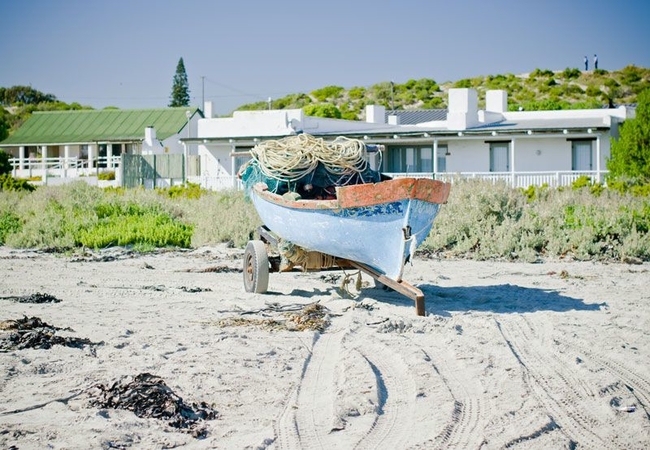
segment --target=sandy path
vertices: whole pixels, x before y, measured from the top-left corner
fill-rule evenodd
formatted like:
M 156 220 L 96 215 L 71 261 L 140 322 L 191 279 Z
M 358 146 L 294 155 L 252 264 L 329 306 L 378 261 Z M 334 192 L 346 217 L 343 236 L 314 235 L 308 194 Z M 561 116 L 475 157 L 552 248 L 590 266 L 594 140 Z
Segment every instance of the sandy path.
M 0 297 L 47 293 L 60 299 L 61 303 L 27 304 L 0 298 L 0 321 L 34 315 L 54 326 L 73 329 L 56 334 L 86 338 L 104 345 L 68 348 L 10 350 L 0 353 L 0 448 L 154 448 L 184 446 L 191 448 L 353 448 L 482 449 L 513 448 L 648 448 L 650 444 L 650 273 L 648 264 L 637 265 L 554 262 L 541 264 L 432 260 L 418 260 L 406 268 L 405 279 L 420 287 L 427 297 L 427 317 L 417 317 L 411 301 L 396 294 L 367 286 L 356 300 L 340 298 L 337 282 L 319 273 L 271 274 L 269 294 L 245 294 L 240 269 L 242 251 L 220 247 L 137 256 L 113 250 L 81 259 L 0 248 Z M 139 418 L 129 411 L 89 407 L 88 387 L 143 372 L 159 375 L 182 399 L 215 405 L 220 417 L 206 422 L 207 438 L 197 439 L 154 418 Z M 307 304 L 317 300 L 331 311 L 331 325 L 324 333 L 263 328 L 259 326 L 219 326 L 220 318 L 283 319 L 267 305 Z

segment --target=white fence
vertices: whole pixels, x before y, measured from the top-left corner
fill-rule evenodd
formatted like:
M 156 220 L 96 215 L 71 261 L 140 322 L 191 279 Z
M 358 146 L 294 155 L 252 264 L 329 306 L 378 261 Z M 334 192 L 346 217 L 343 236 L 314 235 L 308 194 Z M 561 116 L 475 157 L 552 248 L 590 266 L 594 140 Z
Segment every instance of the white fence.
M 431 178 L 451 182 L 458 179 L 472 178 L 489 180 L 493 182 L 505 182 L 514 187 L 521 188 L 526 188 L 532 185 L 537 186 L 547 185 L 551 187 L 569 186 L 577 179 L 582 176 L 587 176 L 594 182 L 603 182 L 606 171 L 539 171 L 537 172 L 484 172 L 432 173 L 385 173 L 394 178 L 406 177 Z M 114 170 L 119 178 L 121 160 L 119 155 L 112 157 L 100 157 L 93 160 L 91 165 L 86 159 L 70 158 L 25 158 L 21 160 L 17 158 L 10 159 L 13 168 L 12 175 L 17 178 L 31 178 L 40 177 L 45 184 L 48 177 L 67 179 L 94 176 L 101 172 Z M 197 175 L 187 177 L 187 181 L 198 184 L 203 188 L 213 190 L 242 189 L 242 182 L 235 176 L 219 176 Z M 199 173 L 201 167 L 197 167 L 189 173 Z
M 397 178 L 405 177 L 434 178 L 442 181 L 453 182 L 458 179 L 482 179 L 494 182 L 504 182 L 516 188 L 527 188 L 530 186 L 541 186 L 545 184 L 551 187 L 569 186 L 582 176 L 587 176 L 594 182 L 602 182 L 608 171 L 541 171 L 539 172 L 518 172 L 514 173 L 508 172 L 476 172 L 442 173 L 435 174 L 429 173 L 387 173 L 387 175 Z
M 10 158 L 9 161 L 12 166 L 12 175 L 16 178 L 29 178 L 40 177 L 42 180 L 48 177 L 67 178 L 75 178 L 96 175 L 100 172 L 107 170 L 116 170 L 120 164 L 120 156 L 115 156 L 111 157 L 99 157 L 90 162 L 86 159 L 80 159 L 76 157 L 66 158 L 59 157 L 41 158 Z
M 200 185 L 202 188 L 210 190 L 243 190 L 243 183 L 237 177 L 229 176 L 188 176 L 186 181 Z

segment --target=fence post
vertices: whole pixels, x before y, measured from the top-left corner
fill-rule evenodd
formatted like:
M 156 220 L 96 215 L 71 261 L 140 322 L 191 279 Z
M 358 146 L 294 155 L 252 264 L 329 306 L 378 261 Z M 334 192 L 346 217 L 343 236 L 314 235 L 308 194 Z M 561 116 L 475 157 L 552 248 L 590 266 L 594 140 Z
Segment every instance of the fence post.
M 157 170 L 157 155 L 155 154 L 153 154 L 153 158 L 152 162 L 153 168 L 153 187 L 154 191 L 157 186 L 158 171 Z
M 46 146 L 42 146 L 42 165 L 43 173 L 42 180 L 44 185 L 47 185 L 48 175 L 47 159 L 48 151 L 48 147 Z

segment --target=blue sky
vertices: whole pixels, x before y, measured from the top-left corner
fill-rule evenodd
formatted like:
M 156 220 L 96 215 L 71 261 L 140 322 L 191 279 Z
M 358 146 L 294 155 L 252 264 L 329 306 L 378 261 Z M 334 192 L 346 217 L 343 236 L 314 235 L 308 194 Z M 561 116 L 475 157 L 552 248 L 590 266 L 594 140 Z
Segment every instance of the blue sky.
M 203 98 L 213 101 L 217 114 L 228 114 L 239 105 L 335 85 L 346 87 L 368 86 L 385 81 L 403 83 L 410 79 L 430 78 L 440 82 L 491 74 L 526 73 L 536 68 L 558 70 L 570 67 L 583 68 L 583 57 L 598 54 L 600 69 L 617 70 L 631 64 L 650 68 L 650 2 L 643 0 L 600 1 L 552 0 L 427 0 L 343 0 L 288 2 L 253 0 L 212 1 L 207 0 L 0 0 L 0 86 L 28 85 L 63 100 L 99 108 L 110 106 L 125 108 L 166 107 L 178 59 L 183 57 L 188 77 L 192 105 L 199 106 Z

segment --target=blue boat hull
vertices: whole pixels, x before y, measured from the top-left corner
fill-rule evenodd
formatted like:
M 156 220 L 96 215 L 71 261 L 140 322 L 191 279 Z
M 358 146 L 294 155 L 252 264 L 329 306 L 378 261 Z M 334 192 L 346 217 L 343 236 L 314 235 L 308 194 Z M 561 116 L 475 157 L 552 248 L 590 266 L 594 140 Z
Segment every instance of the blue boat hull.
M 446 201 L 449 189 L 447 184 L 431 180 L 400 179 L 356 186 L 347 192 L 348 187 L 337 188 L 337 200 L 289 200 L 267 191 L 263 182 L 257 185 L 250 191 L 250 196 L 261 219 L 268 228 L 281 238 L 307 250 L 315 251 L 367 265 L 387 277 L 397 281 L 401 281 L 404 265 L 428 235 L 442 203 Z M 418 194 L 417 184 L 429 188 L 426 194 Z

